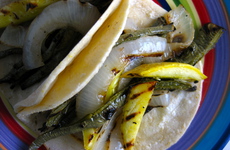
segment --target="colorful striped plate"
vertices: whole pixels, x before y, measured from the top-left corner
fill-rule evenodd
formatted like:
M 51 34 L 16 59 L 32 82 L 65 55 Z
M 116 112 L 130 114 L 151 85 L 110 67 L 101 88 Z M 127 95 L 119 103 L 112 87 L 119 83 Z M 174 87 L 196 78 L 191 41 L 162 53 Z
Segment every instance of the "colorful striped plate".
M 229 0 L 153 0 L 156 2 L 167 10 L 182 3 L 191 14 L 197 26 L 210 22 L 214 23 L 227 29 L 214 49 L 206 55 L 205 60 L 204 72 L 209 78 L 204 83 L 203 95 L 201 105 L 198 112 L 189 128 L 181 139 L 176 144 L 169 148 L 169 150 L 183 150 L 187 149 L 202 150 L 208 150 L 213 149 L 217 150 L 222 149 L 230 139 L 230 85 L 229 83 L 230 71 L 230 5 Z M 15 116 L 10 110 L 10 106 L 2 101 L 0 99 L 0 150 L 23 150 L 28 149 L 28 145 L 34 140 L 33 136 L 28 131 L 25 127 L 20 125 L 20 123 Z

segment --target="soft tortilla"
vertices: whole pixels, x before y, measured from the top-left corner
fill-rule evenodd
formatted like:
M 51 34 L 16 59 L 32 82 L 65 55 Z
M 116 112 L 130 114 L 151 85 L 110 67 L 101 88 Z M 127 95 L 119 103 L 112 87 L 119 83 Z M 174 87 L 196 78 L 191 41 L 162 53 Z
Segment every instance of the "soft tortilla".
M 129 0 L 124 1 L 120 0 L 121 1 L 115 0 L 110 6 L 106 12 L 105 15 L 100 18 L 96 25 L 89 32 L 83 39 L 71 52 L 57 67 L 51 74 L 45 82 L 33 93 L 26 99 L 18 103 L 14 106 L 15 110 L 19 111 L 17 115 L 21 120 L 31 127 L 34 127 L 34 119 L 37 117 L 35 113 L 44 111 L 49 110 L 56 107 L 64 102 L 73 96 L 81 90 L 91 79 L 97 72 L 112 49 L 113 46 L 118 39 L 124 28 L 125 23 L 128 15 Z M 99 28 L 95 33 L 95 29 Z M 75 58 L 76 53 L 79 53 Z M 78 50 L 82 48 L 81 52 Z
M 59 74 L 68 66 L 70 66 L 73 61 L 79 58 L 76 58 L 81 51 L 86 47 L 87 47 L 93 38 L 96 32 L 97 33 L 99 29 L 102 25 L 108 18 L 113 12 L 120 4 L 121 1 L 114 1 L 107 10 L 100 18 L 90 30 L 83 38 L 73 49 L 66 57 L 55 69 L 49 76 L 42 84 L 37 90 L 30 95 L 24 100 L 18 103 L 14 106 L 15 111 L 18 112 L 27 107 L 38 105 L 41 101 L 45 101 L 43 99 L 48 92 L 52 87 L 56 81 Z M 55 105 L 54 107 L 48 106 L 46 107 L 48 108 L 37 110 L 40 111 L 41 111 L 54 108 L 56 106 L 57 106 L 64 102 L 66 100 L 62 100 L 62 102 L 52 102 L 56 104 Z M 31 112 L 27 112 L 30 113 L 34 113 L 35 111 Z
M 131 22 L 132 26 L 131 28 L 129 25 L 129 23 L 127 23 L 125 29 L 130 29 L 132 30 L 133 28 L 138 29 L 148 27 L 152 25 L 153 21 L 155 21 L 155 19 L 162 16 L 168 12 L 161 7 L 155 3 L 151 0 L 133 0 L 131 1 L 130 12 L 128 16 L 128 21 Z

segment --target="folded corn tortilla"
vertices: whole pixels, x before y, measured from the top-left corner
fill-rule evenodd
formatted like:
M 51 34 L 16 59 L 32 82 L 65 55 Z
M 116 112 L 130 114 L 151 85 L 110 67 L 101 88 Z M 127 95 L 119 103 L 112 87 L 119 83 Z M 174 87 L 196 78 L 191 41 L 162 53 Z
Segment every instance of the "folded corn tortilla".
M 45 118 L 37 114 L 37 113 L 46 111 L 54 108 L 61 104 L 67 100 L 74 95 L 84 87 L 97 72 L 105 59 L 109 54 L 114 44 L 117 40 L 122 32 L 127 18 L 128 13 L 129 1 L 115 0 L 111 4 L 99 19 L 92 27 L 82 39 L 61 62 L 51 73 L 48 77 L 39 83 L 32 86 L 32 87 L 25 90 L 21 90 L 19 86 L 13 89 L 10 89 L 10 85 L 6 84 L 0 84 L 0 90 L 1 98 L 6 100 L 10 102 L 14 109 L 17 114 L 18 118 L 29 127 L 37 133 L 39 133 L 38 128 L 40 128 Z M 0 78 L 10 71 L 11 66 L 21 58 L 17 56 L 12 56 L 0 60 L 0 65 L 1 69 Z M 63 81 L 63 77 L 64 80 L 68 78 L 69 83 Z M 62 91 L 58 92 L 57 93 L 57 88 Z M 68 72 L 71 70 L 72 71 L 72 75 Z M 53 94 L 53 96 L 48 96 Z M 100 35 L 104 35 L 103 37 Z

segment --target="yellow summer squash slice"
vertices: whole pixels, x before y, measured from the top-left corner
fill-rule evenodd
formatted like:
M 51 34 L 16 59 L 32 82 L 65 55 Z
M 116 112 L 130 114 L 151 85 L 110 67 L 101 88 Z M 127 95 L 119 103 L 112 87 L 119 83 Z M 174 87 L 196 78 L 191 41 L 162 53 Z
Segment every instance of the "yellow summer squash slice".
M 173 62 L 159 62 L 161 63 L 144 64 L 137 67 L 123 74 L 121 77 L 129 78 L 138 77 L 150 77 L 158 79 L 166 78 L 179 79 L 190 80 L 194 80 L 199 81 L 207 78 L 199 69 L 191 65 L 183 63 Z
M 127 98 L 127 101 L 123 108 L 122 118 L 121 127 L 121 131 L 125 149 L 128 150 L 132 150 L 134 147 L 136 137 L 141 123 L 142 119 L 147 107 L 150 100 L 152 96 L 153 92 L 156 82 L 154 81 L 155 82 L 150 82 L 139 84 L 133 87 L 132 88 Z
M 28 21 L 34 18 L 39 14 L 41 13 L 44 8 L 53 3 L 58 1 L 60 0 L 22 0 L 14 2 L 13 2 L 7 5 L 0 9 L 0 28 L 3 28 L 9 25 L 10 24 L 20 24 L 20 23 Z

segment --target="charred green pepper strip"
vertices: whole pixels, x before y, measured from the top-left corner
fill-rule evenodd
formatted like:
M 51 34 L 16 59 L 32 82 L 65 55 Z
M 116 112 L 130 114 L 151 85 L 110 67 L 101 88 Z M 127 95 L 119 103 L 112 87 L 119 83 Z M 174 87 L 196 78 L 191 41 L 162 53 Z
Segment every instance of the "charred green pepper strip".
M 11 81 L 12 77 L 12 75 L 15 73 L 13 71 L 15 70 L 11 71 L 10 72 L 10 73 L 4 77 L 0 79 L 0 84 L 5 83 L 9 83 Z
M 204 57 L 215 45 L 216 44 L 223 33 L 224 29 L 223 28 L 212 23 L 207 23 L 209 24 L 205 24 L 199 31 L 198 35 L 194 40 L 190 46 L 182 52 L 179 56 L 175 56 L 175 58 L 171 58 L 173 59 L 169 61 L 172 61 L 186 63 L 192 65 L 194 65 Z
M 76 102 L 74 99 L 74 104 L 70 106 L 69 105 L 68 111 L 65 116 L 65 117 L 62 118 L 59 123 L 57 127 L 55 128 L 66 126 L 70 124 L 73 120 L 73 118 L 76 118 L 76 111 L 75 102 Z
M 118 40 L 115 44 L 115 46 L 117 46 L 124 42 L 126 42 L 138 39 L 139 38 L 145 36 L 151 36 L 160 34 L 164 34 L 170 32 L 174 30 L 174 26 L 171 24 L 167 25 L 163 25 L 151 27 L 146 28 L 142 29 L 136 30 L 130 33 L 122 34 Z
M 6 57 L 10 55 L 17 54 L 22 54 L 22 49 L 20 48 L 11 48 L 6 50 L 0 51 L 0 59 Z
M 42 130 L 42 132 L 47 130 L 51 128 L 52 127 L 58 127 L 63 125 L 62 121 L 64 120 L 67 121 L 63 118 L 66 117 L 67 117 L 72 114 L 75 114 L 75 102 L 76 96 L 74 96 L 67 101 L 55 108 L 51 110 L 51 111 L 48 117 L 47 116 L 47 120 L 46 122 L 43 126 L 43 127 L 39 129 L 41 132 Z
M 120 91 L 111 97 L 111 99 L 107 102 L 100 108 L 93 113 L 87 115 L 82 119 L 73 123 L 68 126 L 59 128 L 46 132 L 38 137 L 30 146 L 29 150 L 34 150 L 38 148 L 42 145 L 47 141 L 54 138 L 65 135 L 76 133 L 88 128 L 97 128 L 102 126 L 106 121 L 110 119 L 113 114 L 114 114 L 116 110 L 124 104 L 126 96 L 126 91 L 130 88 L 124 88 L 124 89 Z
M 16 68 L 12 68 L 8 74 L 2 78 L 0 79 L 0 83 L 11 83 L 16 84 L 14 83 L 18 81 L 17 80 L 21 78 L 27 71 L 23 66 L 19 68 L 14 69 Z
M 18 69 L 22 67 L 23 65 L 23 61 L 21 59 L 20 61 L 13 65 L 14 70 L 15 69 Z
M 131 80 L 132 84 L 138 84 L 147 82 L 158 81 L 156 84 L 154 91 L 155 89 L 155 91 L 160 90 L 167 90 L 171 91 L 176 90 L 181 90 L 192 91 L 196 90 L 196 87 L 191 85 L 190 83 L 178 80 L 171 80 L 173 79 L 165 80 L 157 80 L 153 78 L 135 78 Z
M 18 85 L 22 79 L 23 81 L 23 76 L 28 76 L 25 74 L 30 74 L 31 76 L 32 72 L 31 71 L 26 69 L 23 65 L 23 61 L 21 60 L 17 63 L 16 63 L 7 75 L 1 79 L 0 78 L 0 83 L 12 83 L 14 84 L 10 87 L 14 87 L 17 83 Z M 52 47 L 50 46 L 48 50 L 43 54 L 44 56 L 43 60 L 46 61 L 51 57 L 51 54 L 55 55 L 54 50 L 57 47 L 53 47 L 58 45 L 56 44 L 52 44 L 53 42 L 51 43 L 52 45 Z M 63 35 L 66 30 L 67 29 L 61 29 L 57 34 L 52 41 L 56 41 L 55 42 L 55 43 L 60 42 L 60 40 L 63 36 Z M 7 52 L 8 54 L 17 53 L 22 53 L 22 49 L 18 52 L 16 51 L 19 49 L 13 49 L 13 53 L 11 49 L 8 51 L 7 49 Z M 1 51 L 0 53 L 0 58 L 1 56 Z M 35 70 L 37 70 L 36 68 Z M 5 54 L 6 56 L 6 53 Z
M 61 29 L 55 32 L 58 32 L 53 36 L 55 37 L 51 37 L 52 39 L 50 44 L 48 48 L 48 49 L 45 50 L 45 52 L 42 52 L 42 57 L 44 62 L 46 62 L 50 60 L 50 58 L 60 51 L 67 49 L 68 49 L 69 46 L 66 46 L 68 42 L 68 44 L 72 45 L 72 42 L 76 42 L 75 44 L 79 41 L 80 41 L 83 36 L 78 32 L 73 29 L 68 27 L 68 28 Z
M 66 31 L 66 29 L 61 29 L 53 38 L 50 45 L 42 55 L 42 58 L 44 62 L 46 62 L 57 52 L 54 52 L 58 49 L 55 47 L 57 47 L 59 43 L 62 39 L 63 38 Z
M 157 82 L 155 89 L 156 90 L 167 90 L 171 91 L 176 90 L 181 90 L 192 91 L 196 90 L 196 86 L 192 86 L 191 84 L 185 82 L 172 80 L 167 80 L 169 81 L 161 81 Z
M 24 66 L 23 66 L 19 68 L 12 68 L 11 70 L 4 78 L 0 79 L 0 83 L 7 83 L 11 84 L 10 88 L 12 89 L 17 85 L 21 83 L 21 81 L 25 80 L 30 76 L 32 75 L 30 74 L 34 74 L 38 69 L 39 68 L 32 70 L 26 70 Z
M 152 25 L 152 27 L 156 26 L 165 25 L 167 24 L 166 19 L 164 17 L 160 17 L 156 19 L 156 20 Z
M 72 100 L 68 101 L 67 101 L 63 104 L 65 105 L 61 105 L 57 108 L 51 111 L 51 114 L 50 114 L 46 123 L 46 127 L 53 127 L 58 126 L 61 121 L 66 114 L 67 114 L 70 109 L 71 111 L 71 107 L 74 106 L 75 106 L 75 101 L 74 100 L 70 101 Z
M 67 55 L 68 51 L 66 52 L 67 51 L 62 51 L 60 52 L 53 57 L 49 62 L 42 67 L 40 68 L 33 74 L 25 80 L 24 81 L 20 83 L 21 89 L 23 90 L 31 86 L 40 81 L 51 73 L 64 57 Z

